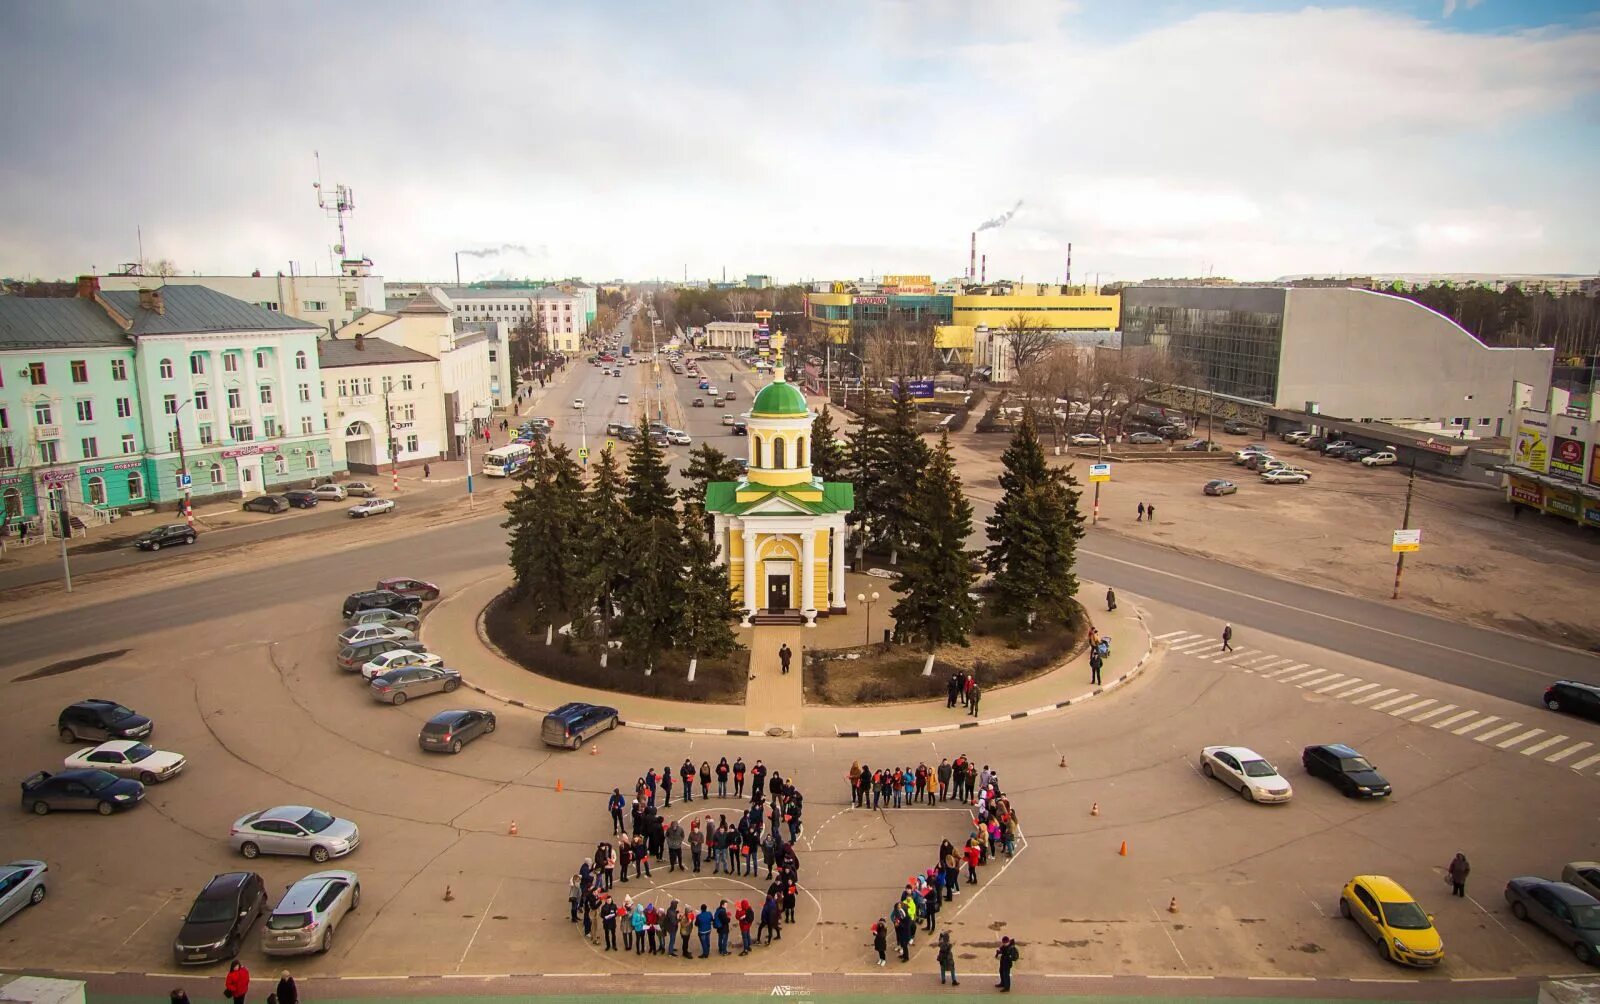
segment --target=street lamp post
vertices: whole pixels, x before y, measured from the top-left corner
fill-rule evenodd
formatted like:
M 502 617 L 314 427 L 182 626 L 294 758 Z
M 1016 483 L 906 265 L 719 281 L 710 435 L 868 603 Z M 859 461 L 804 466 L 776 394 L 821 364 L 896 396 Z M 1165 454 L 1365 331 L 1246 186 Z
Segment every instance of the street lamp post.
M 474 427 L 476 412 L 483 403 L 478 401 L 469 407 L 466 458 L 467 471 L 466 476 L 466 488 L 469 504 L 469 510 L 473 509 L 475 504 L 474 479 L 472 460 L 472 445 L 475 433 Z
M 857 602 L 866 605 L 866 644 L 870 646 L 872 640 L 871 627 L 871 613 L 872 607 L 880 598 L 880 594 L 875 591 L 869 594 L 858 593 Z
M 179 457 L 179 472 L 183 492 L 182 509 L 187 524 L 192 530 L 194 523 L 192 508 L 192 477 L 187 469 L 186 458 L 181 426 L 181 411 L 191 404 L 193 399 L 189 398 L 180 403 L 174 413 L 174 423 L 175 443 Z

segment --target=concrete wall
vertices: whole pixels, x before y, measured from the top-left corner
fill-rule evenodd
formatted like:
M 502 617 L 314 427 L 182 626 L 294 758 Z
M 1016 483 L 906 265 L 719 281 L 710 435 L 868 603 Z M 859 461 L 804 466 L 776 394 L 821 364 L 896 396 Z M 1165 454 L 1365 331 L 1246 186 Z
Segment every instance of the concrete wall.
M 1303 408 L 1307 401 L 1317 401 L 1323 413 L 1353 419 L 1450 421 L 1453 417 L 1469 417 L 1473 428 L 1490 435 L 1510 434 L 1514 380 L 1532 386 L 1535 401 L 1547 397 L 1554 349 L 1489 348 L 1448 318 L 1411 301 L 1365 290 L 1334 288 L 1304 289 L 1288 289 L 1276 407 Z

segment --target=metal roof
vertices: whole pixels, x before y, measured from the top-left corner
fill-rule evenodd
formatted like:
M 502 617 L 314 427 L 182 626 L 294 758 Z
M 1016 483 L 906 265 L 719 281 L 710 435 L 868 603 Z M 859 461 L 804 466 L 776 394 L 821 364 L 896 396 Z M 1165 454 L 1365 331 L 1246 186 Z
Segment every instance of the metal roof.
M 436 357 L 411 348 L 369 336 L 361 339 L 359 349 L 356 339 L 322 339 L 317 342 L 319 366 L 324 369 L 364 365 L 378 365 L 436 361 Z
M 132 343 L 120 326 L 95 301 L 78 298 L 36 298 L 7 295 L 0 297 L 0 350 L 106 347 L 132 348 Z
M 100 296 L 132 321 L 129 333 L 134 336 L 201 333 L 252 330 L 274 331 L 323 330 L 321 325 L 269 310 L 203 286 L 171 284 L 159 287 L 164 306 L 164 312 L 140 308 L 140 290 L 101 291 Z

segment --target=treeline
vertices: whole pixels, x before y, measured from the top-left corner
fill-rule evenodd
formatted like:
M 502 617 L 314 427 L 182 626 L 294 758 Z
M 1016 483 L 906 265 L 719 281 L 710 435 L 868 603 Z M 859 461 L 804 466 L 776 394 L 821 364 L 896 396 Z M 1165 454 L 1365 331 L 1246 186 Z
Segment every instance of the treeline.
M 1559 356 L 1588 355 L 1600 352 L 1600 299 L 1574 294 L 1526 293 L 1514 286 L 1498 291 L 1483 286 L 1454 286 L 1437 282 L 1429 286 L 1385 291 L 1412 300 L 1450 318 L 1489 345 L 1499 347 L 1555 346 Z
M 668 331 L 676 327 L 702 326 L 713 321 L 753 321 L 754 311 L 765 310 L 780 314 L 798 314 L 803 308 L 804 287 L 793 285 L 758 290 L 750 289 L 673 288 L 661 289 L 654 294 L 654 305 Z

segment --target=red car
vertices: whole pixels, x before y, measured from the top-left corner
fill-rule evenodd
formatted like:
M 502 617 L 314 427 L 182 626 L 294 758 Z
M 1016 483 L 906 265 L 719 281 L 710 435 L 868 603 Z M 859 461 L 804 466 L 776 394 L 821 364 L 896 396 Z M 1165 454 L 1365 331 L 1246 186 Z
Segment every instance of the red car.
M 418 598 L 427 601 L 437 599 L 441 593 L 439 587 L 427 581 L 410 578 L 392 578 L 379 581 L 375 588 L 379 590 L 385 590 L 405 596 Z

